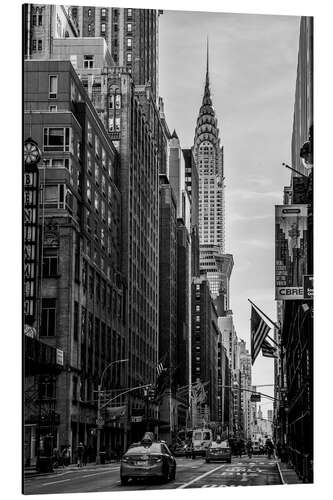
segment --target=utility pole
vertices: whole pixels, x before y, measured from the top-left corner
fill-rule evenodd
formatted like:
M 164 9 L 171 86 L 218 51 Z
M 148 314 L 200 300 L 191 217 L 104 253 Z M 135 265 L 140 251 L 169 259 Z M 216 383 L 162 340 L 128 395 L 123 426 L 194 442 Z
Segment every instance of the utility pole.
M 106 372 L 112 365 L 119 363 L 127 362 L 129 359 L 120 359 L 122 360 L 117 360 L 110 363 L 105 367 L 102 373 L 99 385 L 98 386 L 97 412 L 97 417 L 96 422 L 97 428 L 97 432 L 96 455 L 96 465 L 100 465 L 100 450 L 101 436 L 101 432 L 104 426 L 104 420 L 101 414 L 101 396 L 103 379 Z

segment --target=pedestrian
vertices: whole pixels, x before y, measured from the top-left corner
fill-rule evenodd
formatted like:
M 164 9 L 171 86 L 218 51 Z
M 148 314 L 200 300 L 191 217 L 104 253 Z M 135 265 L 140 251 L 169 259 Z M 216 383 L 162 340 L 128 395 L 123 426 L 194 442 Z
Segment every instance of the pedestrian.
M 70 446 L 66 444 L 62 452 L 62 456 L 63 464 L 64 466 L 68 466 L 70 463 L 70 459 L 71 453 Z
M 86 466 L 87 464 L 87 457 L 88 453 L 87 450 L 87 446 L 83 444 L 83 451 L 82 462 L 83 466 Z
M 242 457 L 243 445 L 243 443 L 241 439 L 239 439 L 237 445 L 238 454 L 240 458 Z
M 83 461 L 84 447 L 82 442 L 80 442 L 77 448 L 77 465 L 78 467 L 82 467 L 83 463 Z

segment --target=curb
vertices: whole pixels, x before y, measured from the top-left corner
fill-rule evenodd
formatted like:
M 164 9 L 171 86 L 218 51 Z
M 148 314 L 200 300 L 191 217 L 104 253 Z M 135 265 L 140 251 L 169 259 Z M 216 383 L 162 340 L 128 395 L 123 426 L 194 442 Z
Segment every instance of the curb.
M 276 459 L 276 464 L 280 478 L 282 485 L 288 484 L 284 481 L 284 480 L 280 466 L 278 461 Z

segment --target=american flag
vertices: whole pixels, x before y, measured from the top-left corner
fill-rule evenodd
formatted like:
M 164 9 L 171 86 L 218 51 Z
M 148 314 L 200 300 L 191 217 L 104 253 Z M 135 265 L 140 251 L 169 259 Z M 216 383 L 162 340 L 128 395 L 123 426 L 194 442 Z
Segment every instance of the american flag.
M 162 362 L 159 362 L 157 366 L 157 376 L 159 377 L 161 374 L 162 373 L 167 370 L 166 369 L 166 367 L 165 369 Z
M 264 340 L 271 328 L 267 324 L 261 317 L 254 307 L 252 305 L 251 314 L 251 349 L 252 365 L 253 365 L 260 351 L 262 344 Z
M 277 358 L 277 349 L 270 344 L 267 340 L 264 340 L 261 347 L 262 355 L 265 357 Z

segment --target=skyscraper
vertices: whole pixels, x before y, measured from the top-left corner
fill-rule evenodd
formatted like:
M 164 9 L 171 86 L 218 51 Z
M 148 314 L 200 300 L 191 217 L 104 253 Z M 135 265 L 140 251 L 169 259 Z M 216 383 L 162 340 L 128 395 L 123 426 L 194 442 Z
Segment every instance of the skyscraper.
M 150 9 L 110 8 L 92 6 L 92 7 L 77 7 L 77 21 L 82 37 L 104 37 L 113 59 L 117 66 L 125 67 L 127 72 L 131 74 L 136 85 L 144 85 L 149 84 L 155 101 L 158 96 L 158 18 L 162 11 Z
M 211 97 L 209 75 L 209 56 L 207 43 L 207 61 L 204 94 L 196 125 L 193 149 L 193 153 L 199 176 L 199 226 L 200 248 L 200 266 L 202 274 L 206 274 L 210 284 L 210 289 L 214 299 L 220 291 L 222 279 L 218 256 L 224 254 L 225 244 L 224 183 L 223 158 L 223 148 L 220 144 L 219 131 Z

